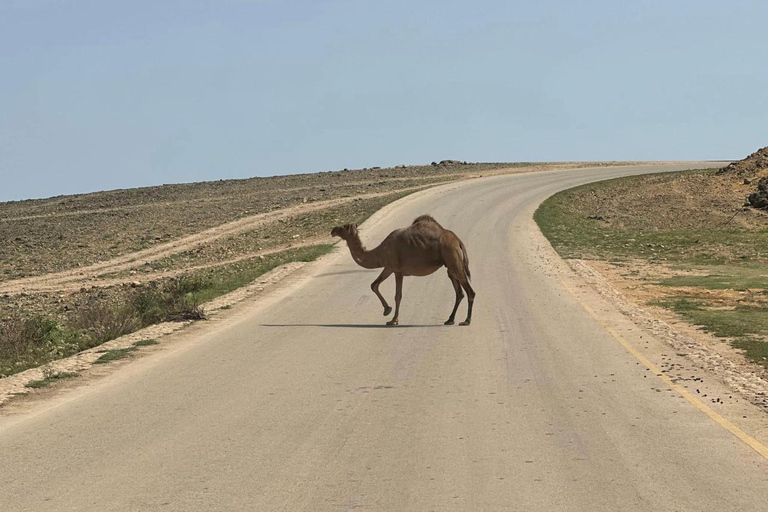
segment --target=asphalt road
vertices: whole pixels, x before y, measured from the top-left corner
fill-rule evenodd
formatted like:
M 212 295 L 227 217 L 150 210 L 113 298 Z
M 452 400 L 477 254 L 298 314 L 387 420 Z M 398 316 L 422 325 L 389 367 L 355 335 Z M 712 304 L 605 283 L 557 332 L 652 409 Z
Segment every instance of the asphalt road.
M 429 213 L 462 238 L 468 249 L 477 298 L 471 327 L 443 326 L 453 304 L 453 289 L 443 269 L 426 278 L 406 278 L 399 328 L 385 328 L 380 304 L 368 287 L 378 273 L 357 267 L 345 249 L 326 259 L 301 286 L 278 300 L 190 340 L 184 348 L 138 360 L 80 390 L 0 422 L 0 511 L 158 511 L 483 510 L 767 510 L 768 461 L 679 396 L 654 391 L 647 372 L 562 286 L 537 249 L 530 216 L 539 202 L 558 190 L 606 177 L 662 170 L 658 165 L 500 176 L 451 185 L 407 199 L 361 230 L 370 248 L 392 229 L 409 224 L 418 214 Z M 390 303 L 394 292 L 394 278 L 381 286 Z M 692 165 L 668 165 L 664 169 L 682 169 Z M 466 300 L 456 318 L 464 318 Z

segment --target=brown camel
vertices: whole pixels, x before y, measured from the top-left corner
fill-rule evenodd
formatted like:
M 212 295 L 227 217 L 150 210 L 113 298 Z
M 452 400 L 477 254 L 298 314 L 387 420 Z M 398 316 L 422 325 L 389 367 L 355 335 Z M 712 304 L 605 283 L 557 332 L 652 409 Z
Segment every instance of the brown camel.
M 359 237 L 357 224 L 350 224 L 333 228 L 330 235 L 340 237 L 346 241 L 355 262 L 366 269 L 383 268 L 381 273 L 371 286 L 384 308 L 384 317 L 393 311 L 379 291 L 379 285 L 394 272 L 396 278 L 395 315 L 386 325 L 398 325 L 399 312 L 402 295 L 403 276 L 427 276 L 445 265 L 456 293 L 455 304 L 446 325 L 452 325 L 458 307 L 464 296 L 462 288 L 466 291 L 468 298 L 468 314 L 466 320 L 459 325 L 469 325 L 471 321 L 473 304 L 476 295 L 470 284 L 470 273 L 466 248 L 460 239 L 452 232 L 443 228 L 435 219 L 428 215 L 422 215 L 415 219 L 411 226 L 393 231 L 374 249 L 369 251 L 365 249 Z

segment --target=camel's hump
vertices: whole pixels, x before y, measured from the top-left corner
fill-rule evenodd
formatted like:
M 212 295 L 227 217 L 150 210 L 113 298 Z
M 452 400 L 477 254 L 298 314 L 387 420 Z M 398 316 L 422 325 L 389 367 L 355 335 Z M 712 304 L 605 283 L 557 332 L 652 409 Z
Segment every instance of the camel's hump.
M 431 222 L 436 224 L 441 227 L 440 225 L 432 216 L 428 215 L 421 215 L 414 220 L 412 224 L 415 224 L 421 222 Z

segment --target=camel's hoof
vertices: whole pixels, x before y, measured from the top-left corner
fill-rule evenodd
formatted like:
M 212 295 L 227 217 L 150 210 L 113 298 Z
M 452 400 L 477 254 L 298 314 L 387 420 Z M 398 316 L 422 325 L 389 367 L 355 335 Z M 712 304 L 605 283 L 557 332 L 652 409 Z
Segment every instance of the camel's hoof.
M 384 311 L 383 316 L 388 316 L 392 311 L 392 307 L 388 306 L 387 306 Z
M 458 324 L 461 326 L 469 326 L 470 324 L 470 322 L 469 321 L 465 321 Z
M 444 325 L 454 325 L 454 321 L 453 320 L 449 320 L 445 322 Z
M 387 321 L 386 325 L 391 326 L 395 326 L 399 324 L 399 321 L 397 320 L 392 320 L 388 322 Z

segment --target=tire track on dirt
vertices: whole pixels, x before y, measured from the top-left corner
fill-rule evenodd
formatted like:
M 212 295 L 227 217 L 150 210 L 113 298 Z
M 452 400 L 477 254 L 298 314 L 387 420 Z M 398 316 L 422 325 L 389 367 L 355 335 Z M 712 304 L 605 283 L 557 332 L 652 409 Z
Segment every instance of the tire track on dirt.
M 216 226 L 182 238 L 91 265 L 54 273 L 31 277 L 0 283 L 0 294 L 13 294 L 58 291 L 77 289 L 84 285 L 89 284 L 103 274 L 119 272 L 202 246 L 221 238 L 247 232 L 292 216 L 316 211 L 360 200 L 375 198 L 399 192 L 417 191 L 433 185 L 427 184 L 385 192 L 365 194 L 330 200 L 303 204 L 270 212 L 254 215 Z M 111 284 L 119 284 L 138 280 L 135 275 L 121 279 L 110 280 Z M 244 256 L 240 259 L 281 251 L 285 248 L 277 248 Z M 170 276 L 170 272 L 157 275 Z M 293 243 L 292 247 L 299 246 Z

